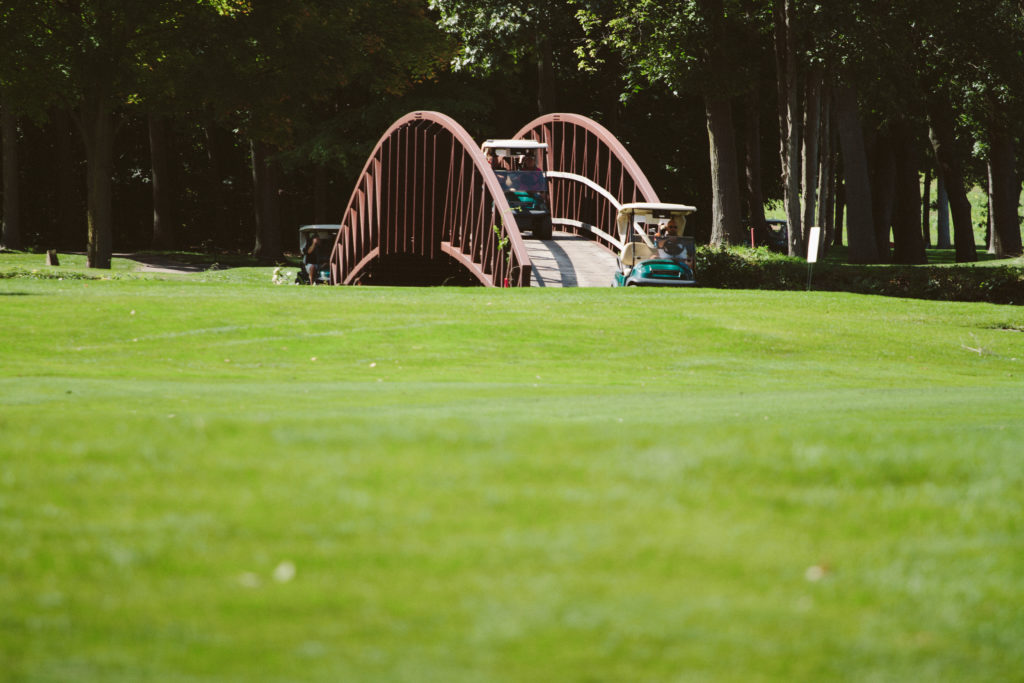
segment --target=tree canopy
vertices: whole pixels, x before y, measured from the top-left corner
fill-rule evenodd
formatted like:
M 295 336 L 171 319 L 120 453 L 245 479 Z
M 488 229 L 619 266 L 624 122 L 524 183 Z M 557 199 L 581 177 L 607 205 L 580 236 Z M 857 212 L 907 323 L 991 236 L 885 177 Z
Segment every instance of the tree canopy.
M 539 112 L 574 111 L 593 116 L 622 137 L 664 196 L 700 207 L 693 223 L 705 240 L 743 244 L 764 231 L 764 204 L 778 201 L 789 218 L 789 252 L 799 254 L 811 223 L 825 226 L 829 245 L 847 239 L 853 261 L 923 261 L 921 173 L 938 178 L 949 201 L 958 261 L 975 258 L 975 228 L 966 189 L 977 184 L 987 190 L 989 222 L 980 232 L 993 253 L 1020 253 L 1020 146 L 1024 123 L 1024 7 L 1016 0 L 808 3 L 801 0 L 686 0 L 672 4 L 645 0 L 511 0 L 155 0 L 138 4 L 111 0 L 13 0 L 0 6 L 0 105 L 4 118 L 4 242 L 86 241 L 92 265 L 106 266 L 115 239 L 139 243 L 156 238 L 147 204 L 164 191 L 176 194 L 178 243 L 255 244 L 273 258 L 284 225 L 311 205 L 319 217 L 339 210 L 374 138 L 407 109 L 432 108 L 451 113 L 484 136 L 507 134 Z M 56 224 L 68 222 L 49 206 L 80 202 L 88 221 L 85 235 Z M 50 183 L 16 181 L 79 174 L 88 192 L 77 199 L 73 177 Z M 18 209 L 49 216 L 18 229 Z M 256 221 L 235 217 L 235 228 L 220 227 L 226 213 L 253 213 Z M 65 143 L 67 120 L 74 120 L 81 147 Z M 45 170 L 59 159 L 60 174 Z

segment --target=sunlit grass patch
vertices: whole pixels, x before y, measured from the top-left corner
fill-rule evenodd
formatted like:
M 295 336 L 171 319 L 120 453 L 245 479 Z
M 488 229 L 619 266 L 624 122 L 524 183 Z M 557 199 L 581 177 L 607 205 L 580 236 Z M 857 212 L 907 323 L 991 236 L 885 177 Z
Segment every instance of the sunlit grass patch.
M 905 300 L 822 292 L 317 288 L 272 285 L 270 267 L 112 280 L 0 279 L 0 575 L 0 680 L 780 680 L 865 679 L 1012 680 L 1024 666 L 1022 506 L 1024 414 L 1021 407 L 1024 314 L 1019 307 Z

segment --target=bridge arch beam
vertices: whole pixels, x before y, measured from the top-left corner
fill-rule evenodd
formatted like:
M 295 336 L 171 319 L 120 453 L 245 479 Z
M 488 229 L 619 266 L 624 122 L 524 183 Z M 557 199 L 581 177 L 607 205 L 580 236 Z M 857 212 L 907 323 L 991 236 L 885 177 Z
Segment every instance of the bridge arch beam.
M 435 260 L 446 254 L 462 265 L 486 286 L 529 286 L 532 267 L 513 214 L 492 170 L 468 133 L 453 119 L 437 112 L 417 111 L 400 118 L 383 134 L 366 163 L 349 200 L 330 256 L 331 284 L 355 284 L 377 260 L 392 254 L 411 254 Z
M 657 194 L 631 154 L 613 134 L 600 124 L 585 116 L 567 113 L 555 113 L 542 116 L 525 125 L 514 137 L 522 139 L 533 139 L 549 144 L 545 170 L 549 177 L 552 222 L 564 231 L 587 235 L 612 251 L 618 251 L 622 246 L 617 237 L 614 217 L 620 205 L 633 202 L 659 202 Z

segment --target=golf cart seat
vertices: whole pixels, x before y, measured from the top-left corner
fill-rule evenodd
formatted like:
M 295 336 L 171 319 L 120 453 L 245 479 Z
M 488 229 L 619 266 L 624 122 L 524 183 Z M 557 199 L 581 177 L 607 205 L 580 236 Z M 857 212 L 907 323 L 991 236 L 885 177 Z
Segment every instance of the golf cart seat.
M 631 268 L 637 263 L 641 261 L 658 257 L 657 250 L 642 242 L 630 242 L 623 249 L 620 256 L 621 263 L 624 268 Z

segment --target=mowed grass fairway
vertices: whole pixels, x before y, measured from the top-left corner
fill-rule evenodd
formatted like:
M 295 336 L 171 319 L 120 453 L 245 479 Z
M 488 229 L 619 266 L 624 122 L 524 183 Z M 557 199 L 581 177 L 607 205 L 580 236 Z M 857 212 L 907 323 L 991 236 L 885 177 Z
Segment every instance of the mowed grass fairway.
M 813 292 L 327 288 L 271 286 L 269 268 L 209 274 L 104 280 L 0 279 L 0 681 L 801 681 L 1023 680 L 1024 636 L 1024 308 L 929 302 Z

